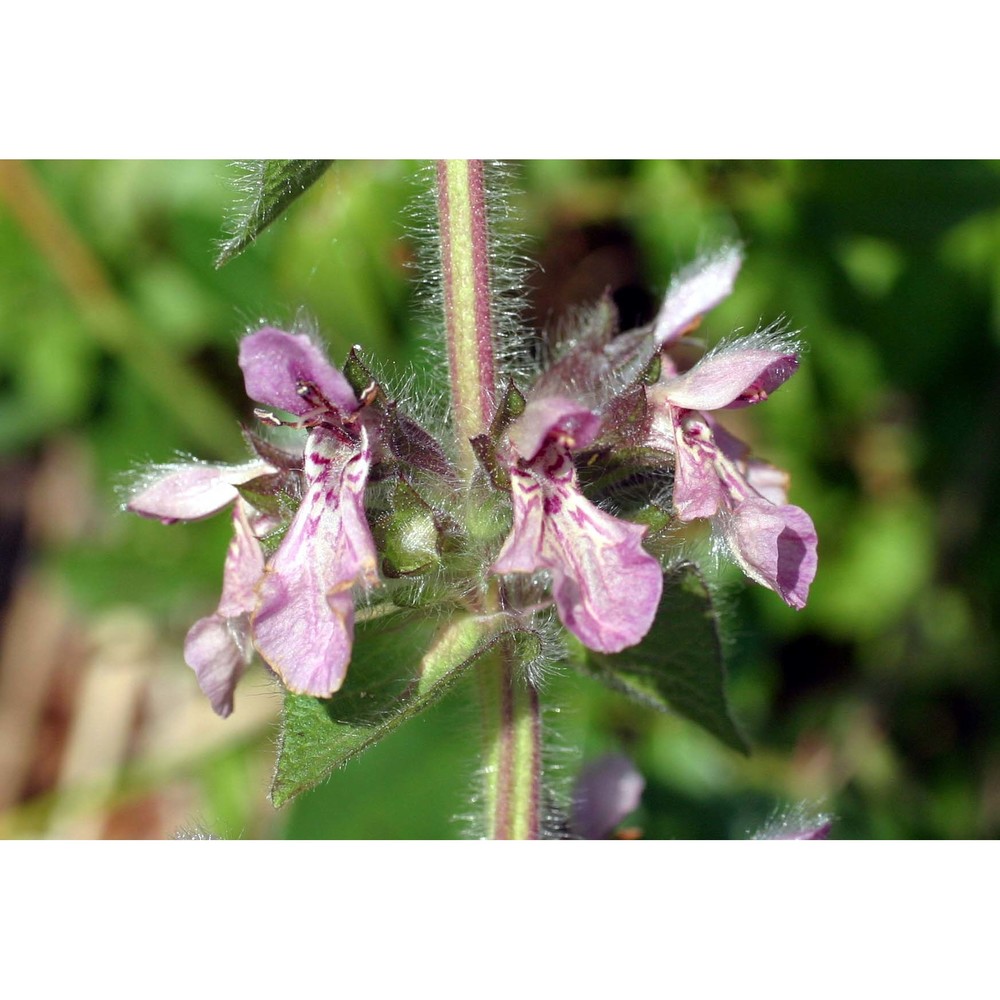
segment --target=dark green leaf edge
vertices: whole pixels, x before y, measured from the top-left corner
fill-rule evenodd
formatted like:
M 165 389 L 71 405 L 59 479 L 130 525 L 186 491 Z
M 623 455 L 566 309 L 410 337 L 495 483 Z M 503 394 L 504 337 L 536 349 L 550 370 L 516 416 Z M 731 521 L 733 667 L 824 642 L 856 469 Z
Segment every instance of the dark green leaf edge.
M 663 594 L 654 625 L 641 643 L 618 654 L 603 654 L 588 650 L 575 659 L 575 665 L 586 674 L 642 705 L 663 712 L 675 712 L 695 723 L 739 753 L 749 756 L 750 746 L 732 718 L 725 695 L 725 665 L 716 612 L 707 586 L 694 564 L 684 563 L 674 567 L 665 574 Z M 674 669 L 667 654 L 674 625 L 670 618 L 670 610 L 678 610 L 682 615 L 704 615 L 704 621 L 693 624 L 701 630 L 701 638 L 708 643 L 706 664 L 715 676 L 703 676 L 694 682 L 685 669 Z M 658 662 L 655 669 L 643 660 Z
M 237 200 L 227 221 L 228 238 L 220 242 L 215 267 L 220 267 L 247 248 L 266 227 L 280 215 L 291 203 L 312 186 L 331 164 L 332 160 L 257 160 L 238 163 L 243 172 L 235 184 L 243 196 Z

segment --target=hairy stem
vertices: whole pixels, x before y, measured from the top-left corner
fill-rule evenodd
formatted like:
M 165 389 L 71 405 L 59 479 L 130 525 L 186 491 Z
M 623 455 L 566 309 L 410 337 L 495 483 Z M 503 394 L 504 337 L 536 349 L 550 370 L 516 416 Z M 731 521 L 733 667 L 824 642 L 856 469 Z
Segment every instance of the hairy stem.
M 541 748 L 540 715 L 537 691 L 518 670 L 513 648 L 501 647 L 479 667 L 479 683 L 484 725 L 484 800 L 486 823 L 486 836 L 490 839 L 538 839 L 541 834 L 540 804 L 541 792 Z
M 477 462 L 469 440 L 488 430 L 494 414 L 496 382 L 491 302 L 489 238 L 483 165 L 481 161 L 440 161 L 437 166 L 437 191 L 451 402 L 462 467 L 470 477 Z M 491 839 L 536 839 L 540 834 L 541 741 L 538 694 L 519 670 L 514 644 L 500 646 L 477 667 L 484 736 L 484 801 L 487 836 Z M 497 610 L 498 598 L 494 587 L 480 595 L 484 610 Z
M 437 168 L 437 191 L 445 314 L 452 407 L 463 468 L 470 473 L 475 466 L 475 458 L 469 440 L 487 429 L 493 415 L 496 380 L 493 345 L 487 215 L 482 161 L 439 161 Z

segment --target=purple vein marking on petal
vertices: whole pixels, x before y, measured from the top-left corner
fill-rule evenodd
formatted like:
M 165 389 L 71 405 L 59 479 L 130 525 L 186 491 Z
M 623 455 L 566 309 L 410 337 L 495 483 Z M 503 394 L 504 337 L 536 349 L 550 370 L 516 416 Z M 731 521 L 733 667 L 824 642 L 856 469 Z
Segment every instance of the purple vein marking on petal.
M 496 573 L 532 573 L 545 568 L 551 572 L 553 598 L 563 624 L 591 649 L 615 653 L 640 641 L 652 624 L 662 589 L 662 572 L 657 560 L 641 547 L 646 528 L 617 519 L 593 506 L 578 490 L 571 456 L 565 447 L 554 442 L 541 452 L 529 470 L 514 468 L 511 477 L 514 525 L 491 570 Z
M 337 690 L 342 684 L 350 657 L 354 622 L 353 585 L 377 582 L 375 547 L 364 512 L 364 490 L 372 457 L 364 432 L 359 443 L 348 446 L 326 428 L 315 428 L 309 438 L 305 474 L 310 486 L 284 540 L 268 566 L 258 591 L 259 601 L 253 619 L 254 641 L 262 656 L 279 675 L 290 690 L 325 697 Z
M 675 477 L 673 501 L 678 517 L 685 522 L 715 515 L 725 501 L 725 489 L 718 470 L 718 452 L 711 431 L 702 414 L 692 413 L 681 416 L 671 406 L 670 410 L 675 423 Z

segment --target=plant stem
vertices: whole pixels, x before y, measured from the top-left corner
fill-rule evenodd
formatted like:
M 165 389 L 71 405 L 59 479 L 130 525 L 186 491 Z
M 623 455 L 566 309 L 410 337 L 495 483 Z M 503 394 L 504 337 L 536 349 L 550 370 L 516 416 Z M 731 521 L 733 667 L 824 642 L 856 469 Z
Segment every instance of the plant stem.
M 481 161 L 440 161 L 437 166 L 437 197 L 452 409 L 462 468 L 470 480 L 477 462 L 469 440 L 489 429 L 494 413 L 496 385 L 490 279 L 489 237 L 483 165 Z M 502 644 L 477 667 L 484 736 L 484 801 L 487 836 L 491 839 L 537 839 L 540 835 L 541 757 L 540 713 L 537 692 L 520 671 L 515 643 Z M 481 594 L 482 611 L 496 611 L 500 606 L 495 584 Z
M 470 474 L 475 467 L 475 458 L 468 440 L 488 429 L 493 414 L 496 379 L 493 347 L 487 214 L 482 161 L 439 161 L 437 168 L 437 191 L 445 314 L 452 407 L 463 469 Z
M 487 825 L 486 836 L 490 839 L 536 839 L 540 838 L 541 744 L 539 703 L 536 689 L 519 673 L 512 644 L 500 648 L 478 667 L 478 672 L 484 727 L 484 802 Z

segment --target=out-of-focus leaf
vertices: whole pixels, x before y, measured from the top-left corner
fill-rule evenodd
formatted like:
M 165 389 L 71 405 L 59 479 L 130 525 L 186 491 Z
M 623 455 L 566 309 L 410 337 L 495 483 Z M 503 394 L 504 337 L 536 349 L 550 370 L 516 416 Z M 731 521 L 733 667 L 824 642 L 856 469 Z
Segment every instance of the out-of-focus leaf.
M 243 196 L 233 208 L 227 226 L 230 236 L 220 244 L 215 266 L 219 267 L 241 252 L 276 218 L 317 180 L 333 161 L 327 160 L 259 160 L 240 164 L 245 173 L 236 183 Z
M 749 748 L 730 715 L 725 693 L 725 673 L 718 631 L 718 620 L 706 584 L 693 564 L 682 564 L 665 574 L 663 592 L 654 624 L 641 643 L 614 655 L 587 651 L 584 669 L 607 685 L 646 705 L 662 711 L 674 710 L 700 725 L 726 744 L 742 753 L 749 753 Z
M 309 792 L 294 799 L 271 818 L 280 821 L 285 839 L 360 839 L 441 840 L 462 839 L 473 832 L 468 823 L 470 785 L 467 776 L 469 763 L 475 758 L 476 744 L 463 736 L 469 724 L 469 705 L 474 695 L 475 678 L 466 673 L 453 692 L 392 738 L 383 740 Z M 469 689 L 463 697 L 462 687 Z
M 287 693 L 285 700 L 277 764 L 270 797 L 276 808 L 325 779 L 334 769 L 354 757 L 411 718 L 436 702 L 477 658 L 501 642 L 533 643 L 534 633 L 503 630 L 496 619 L 484 619 L 461 613 L 442 625 L 440 620 L 401 611 L 357 625 L 352 660 L 344 688 L 330 699 Z

